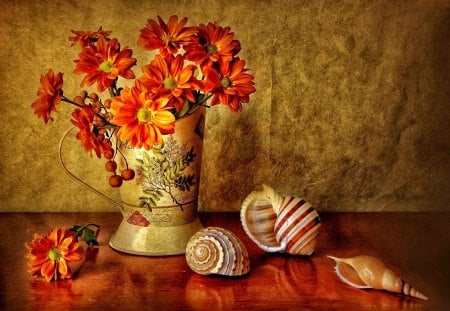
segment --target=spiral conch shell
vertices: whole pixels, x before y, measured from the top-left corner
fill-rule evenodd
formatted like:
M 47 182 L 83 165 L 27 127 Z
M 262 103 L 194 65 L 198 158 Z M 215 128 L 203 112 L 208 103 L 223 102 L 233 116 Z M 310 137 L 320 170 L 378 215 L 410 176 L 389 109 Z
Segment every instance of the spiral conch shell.
M 425 300 L 429 300 L 426 296 L 419 292 L 398 276 L 390 269 L 385 266 L 383 262 L 376 258 L 369 256 L 362 255 L 350 258 L 338 258 L 331 256 L 326 256 L 336 262 L 335 271 L 339 278 L 348 285 L 361 289 L 370 288 L 389 291 Z
M 269 252 L 286 252 L 296 255 L 311 255 L 314 251 L 316 243 L 316 239 L 321 225 L 319 216 L 317 212 L 311 205 L 303 199 L 295 197 L 282 197 L 275 192 L 272 188 L 266 185 L 262 185 L 263 191 L 254 191 L 249 194 L 244 201 L 241 208 L 241 221 L 244 229 L 248 236 L 263 250 Z
M 186 249 L 186 259 L 189 266 L 194 272 L 204 275 L 215 274 L 230 276 L 236 276 L 243 275 L 249 272 L 249 259 L 248 252 L 241 240 L 230 231 L 219 227 L 208 227 L 199 231 L 189 239 Z

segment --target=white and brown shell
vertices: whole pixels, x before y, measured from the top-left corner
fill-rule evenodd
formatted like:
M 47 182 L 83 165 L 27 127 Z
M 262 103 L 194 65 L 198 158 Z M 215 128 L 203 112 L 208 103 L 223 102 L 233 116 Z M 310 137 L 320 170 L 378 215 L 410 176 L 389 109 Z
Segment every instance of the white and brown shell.
M 266 185 L 262 185 L 263 191 L 254 191 L 249 194 L 243 202 L 241 209 L 241 221 L 244 229 L 248 236 L 263 250 L 269 252 L 286 252 L 296 255 L 310 255 L 314 252 L 318 233 L 321 225 L 319 216 L 316 210 L 308 202 L 301 198 L 295 197 L 282 197 L 275 192 L 272 188 Z
M 216 274 L 230 276 L 237 276 L 247 274 L 250 268 L 248 252 L 241 240 L 232 232 L 223 228 L 217 227 L 208 227 L 199 231 L 189 239 L 186 249 L 186 258 L 188 266 L 195 272 L 203 275 Z
M 363 255 L 353 257 L 351 258 L 339 258 L 331 256 L 326 256 L 336 262 L 335 271 L 339 278 L 345 283 L 356 288 L 365 289 L 370 288 L 392 292 L 425 300 L 429 299 L 406 282 L 393 271 L 385 266 L 382 261 L 374 257 Z

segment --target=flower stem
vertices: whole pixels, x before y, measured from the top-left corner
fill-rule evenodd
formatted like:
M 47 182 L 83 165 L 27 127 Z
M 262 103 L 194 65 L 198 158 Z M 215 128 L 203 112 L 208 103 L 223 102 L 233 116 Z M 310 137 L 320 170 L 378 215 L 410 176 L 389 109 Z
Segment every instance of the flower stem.
M 111 124 L 106 118 L 105 120 L 104 116 L 98 113 L 94 112 L 94 114 L 102 120 L 105 124 L 105 125 L 101 127 L 108 128 L 114 128 L 117 126 L 113 124 Z M 76 106 L 82 109 L 83 105 L 77 103 L 71 100 L 64 96 L 62 96 L 61 99 L 63 101 Z
M 110 97 L 114 97 L 115 95 L 114 96 L 114 91 L 112 87 L 110 87 L 108 88 L 110 96 Z
M 76 106 L 82 108 L 83 106 L 71 100 L 64 96 L 61 96 L 61 100 L 68 103 Z
M 126 170 L 127 168 L 128 170 L 129 166 L 127 159 L 124 154 L 123 154 L 121 150 L 118 146 L 116 142 L 116 154 L 119 153 L 120 153 L 120 154 L 125 162 L 126 166 Z
M 111 86 L 108 89 L 111 97 L 119 96 L 120 94 L 119 90 L 117 88 L 117 83 L 116 85 L 117 79 L 117 77 L 113 82 Z
M 199 106 L 204 106 L 209 108 L 211 106 L 205 105 L 203 104 L 214 95 L 212 94 L 214 93 L 209 93 L 205 95 L 197 104 Z

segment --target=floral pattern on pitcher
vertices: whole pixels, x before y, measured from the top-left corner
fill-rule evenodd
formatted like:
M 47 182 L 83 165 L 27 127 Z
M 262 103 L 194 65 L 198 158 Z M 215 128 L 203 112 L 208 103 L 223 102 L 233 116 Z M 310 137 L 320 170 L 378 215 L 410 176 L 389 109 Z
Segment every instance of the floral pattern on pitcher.
M 142 184 L 142 190 L 144 195 L 139 198 L 141 207 L 146 207 L 151 210 L 163 196 L 168 195 L 172 200 L 176 204 L 183 210 L 183 206 L 181 202 L 186 200 L 180 200 L 180 197 L 184 197 L 186 192 L 189 194 L 191 187 L 196 184 L 196 178 L 195 174 L 190 174 L 188 169 L 196 157 L 194 147 L 189 148 L 185 145 L 180 145 L 173 137 L 169 137 L 162 145 L 153 145 L 151 152 L 143 152 L 142 159 L 137 160 L 141 163 L 139 173 Z

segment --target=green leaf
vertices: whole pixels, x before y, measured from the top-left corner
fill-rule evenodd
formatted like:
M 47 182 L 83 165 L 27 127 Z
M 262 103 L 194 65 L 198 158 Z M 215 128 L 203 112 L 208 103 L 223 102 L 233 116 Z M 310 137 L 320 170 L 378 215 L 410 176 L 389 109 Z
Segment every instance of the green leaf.
M 179 118 L 185 115 L 190 109 L 190 104 L 188 100 L 186 100 L 181 110 L 178 112 L 177 117 Z
M 96 233 L 95 231 L 88 228 L 86 228 L 85 231 L 84 238 L 85 242 L 89 245 L 98 245 L 98 241 L 96 239 Z
M 97 242 L 96 237 L 101 227 L 95 224 L 86 224 L 84 225 L 81 226 L 77 225 L 73 226 L 75 227 L 68 229 L 71 231 L 75 233 L 79 240 L 85 241 L 88 245 L 98 245 L 98 240 Z M 95 227 L 95 229 L 91 229 L 90 227 Z

